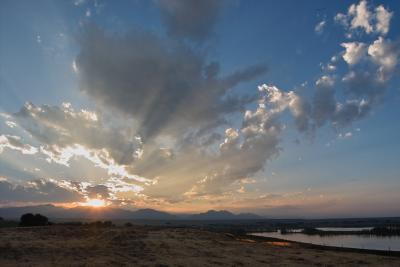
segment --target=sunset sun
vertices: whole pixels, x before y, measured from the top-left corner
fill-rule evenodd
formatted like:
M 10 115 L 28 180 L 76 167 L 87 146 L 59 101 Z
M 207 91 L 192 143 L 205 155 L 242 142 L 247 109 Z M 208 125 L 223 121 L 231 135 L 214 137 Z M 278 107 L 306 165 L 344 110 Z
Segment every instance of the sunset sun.
M 86 206 L 95 207 L 105 207 L 107 204 L 105 200 L 99 199 L 89 199 L 82 205 Z

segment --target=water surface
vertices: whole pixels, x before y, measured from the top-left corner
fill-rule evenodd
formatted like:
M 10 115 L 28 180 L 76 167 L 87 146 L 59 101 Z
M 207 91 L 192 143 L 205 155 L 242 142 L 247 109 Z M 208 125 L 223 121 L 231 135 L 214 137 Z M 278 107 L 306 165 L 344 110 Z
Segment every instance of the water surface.
M 321 228 L 316 228 L 317 230 L 326 231 L 344 231 L 342 232 L 349 231 L 356 231 L 371 230 L 374 228 L 372 227 L 323 227 Z
M 342 247 L 365 249 L 383 250 L 400 251 L 400 236 L 386 237 L 363 235 L 333 235 L 329 236 L 309 235 L 298 233 L 281 234 L 280 232 L 265 232 L 263 233 L 253 233 L 252 235 L 260 236 L 277 238 L 292 241 L 315 244 L 320 245 Z

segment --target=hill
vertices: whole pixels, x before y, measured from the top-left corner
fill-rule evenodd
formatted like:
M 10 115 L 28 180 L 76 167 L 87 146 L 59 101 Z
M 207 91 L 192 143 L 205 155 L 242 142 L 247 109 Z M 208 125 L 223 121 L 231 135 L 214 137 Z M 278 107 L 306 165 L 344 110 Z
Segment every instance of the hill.
M 262 217 L 258 215 L 249 213 L 245 213 L 235 214 L 225 210 L 215 211 L 217 210 L 210 210 L 208 211 L 203 213 L 195 214 L 188 216 L 188 219 L 195 220 L 247 220 L 262 219 Z
M 210 210 L 204 213 L 194 214 L 186 214 L 176 215 L 165 212 L 152 209 L 141 209 L 134 211 L 112 207 L 104 207 L 100 208 L 84 206 L 80 206 L 72 208 L 66 208 L 49 204 L 45 205 L 30 206 L 18 207 L 6 207 L 0 208 L 0 217 L 8 219 L 19 219 L 22 214 L 29 213 L 39 213 L 46 216 L 51 219 L 104 219 L 108 220 L 121 219 L 159 220 L 243 220 L 262 219 L 262 217 L 250 213 L 234 214 L 225 210 L 218 211 Z

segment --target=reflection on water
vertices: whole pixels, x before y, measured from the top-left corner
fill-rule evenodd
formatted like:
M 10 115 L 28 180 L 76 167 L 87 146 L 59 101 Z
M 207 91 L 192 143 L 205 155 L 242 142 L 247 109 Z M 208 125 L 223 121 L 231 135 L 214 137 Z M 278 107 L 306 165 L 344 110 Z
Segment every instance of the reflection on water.
M 263 233 L 255 233 L 251 235 L 270 237 L 293 241 L 308 243 L 320 245 L 354 248 L 382 250 L 400 251 L 400 236 L 388 237 L 384 237 L 361 235 L 337 235 L 327 236 L 311 235 L 307 235 L 300 233 L 285 234 L 281 234 L 278 232 L 267 232 Z M 329 229 L 333 232 L 332 228 Z
M 277 241 L 273 241 L 271 242 L 266 242 L 267 244 L 275 246 L 284 247 L 288 247 L 292 244 L 288 242 Z

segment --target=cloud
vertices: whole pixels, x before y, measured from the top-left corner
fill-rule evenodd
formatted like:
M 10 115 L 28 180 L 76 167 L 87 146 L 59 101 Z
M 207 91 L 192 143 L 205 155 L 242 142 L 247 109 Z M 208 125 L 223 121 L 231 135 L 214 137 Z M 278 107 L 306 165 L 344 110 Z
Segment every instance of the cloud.
M 207 174 L 189 191 L 185 195 L 196 196 L 207 194 L 220 194 L 225 186 L 233 184 L 233 182 L 240 181 L 253 175 L 263 169 L 267 161 L 279 155 L 281 149 L 279 146 L 281 133 L 284 127 L 278 119 L 282 112 L 292 104 L 291 94 L 284 94 L 274 86 L 262 85 L 258 88 L 262 96 L 255 111 L 247 110 L 244 115 L 243 122 L 239 131 L 229 127 L 225 132 L 225 140 L 219 145 L 220 150 L 216 157 L 209 163 L 211 167 Z
M 348 139 L 353 137 L 353 133 L 351 132 L 345 132 L 347 133 L 342 134 L 344 133 L 340 133 L 338 136 L 339 139 Z
M 333 88 L 334 83 L 332 79 L 328 76 L 324 76 L 318 80 L 316 85 L 317 85 L 316 91 L 312 99 L 312 118 L 315 123 L 317 127 L 323 126 L 327 121 L 331 119 L 336 107 L 335 92 Z
M 13 128 L 17 126 L 18 125 L 14 122 L 10 121 L 6 121 L 5 123 L 8 127 Z
M 383 80 L 387 79 L 390 76 L 397 65 L 400 52 L 400 46 L 398 42 L 393 43 L 389 40 L 386 40 L 381 36 L 371 44 L 369 45 L 365 43 L 357 42 L 353 42 L 343 43 L 340 45 L 346 49 L 342 54 L 343 59 L 348 65 L 353 66 L 359 63 L 364 60 L 369 60 L 373 62 L 379 66 L 379 70 L 380 78 Z
M 126 191 L 121 186 L 120 180 L 114 180 L 112 184 L 100 184 L 94 185 L 88 182 L 83 182 L 49 179 L 38 179 L 32 180 L 22 183 L 11 182 L 4 178 L 0 178 L 0 203 L 21 203 L 25 202 L 34 203 L 82 203 L 89 199 L 103 199 L 108 201 L 117 203 L 123 200 L 119 199 L 118 192 L 136 192 L 129 186 L 125 186 Z
M 4 148 L 8 148 L 10 149 L 19 151 L 24 154 L 36 154 L 38 151 L 38 149 L 30 145 L 21 142 L 21 138 L 17 136 L 5 135 L 0 135 L 0 154 L 2 153 Z
M 229 74 L 223 73 L 219 62 L 211 61 L 207 50 L 200 43 L 209 40 L 222 6 L 220 1 L 158 1 L 168 35 L 164 37 L 138 30 L 122 34 L 107 32 L 93 25 L 86 25 L 78 39 L 80 51 L 71 66 L 80 79 L 80 88 L 97 106 L 96 112 L 84 109 L 76 110 L 68 103 L 58 106 L 26 104 L 20 111 L 7 117 L 14 130 L 22 129 L 29 134 L 37 147 L 28 144 L 21 138 L 11 135 L 0 135 L 0 148 L 39 154 L 50 162 L 73 167 L 73 162 L 84 158 L 103 170 L 97 183 L 51 181 L 22 185 L 4 185 L 7 191 L 28 192 L 39 200 L 41 195 L 32 188 L 44 187 L 48 191 L 66 190 L 78 194 L 78 198 L 101 198 L 117 202 L 168 203 L 199 201 L 215 201 L 228 198 L 239 191 L 250 193 L 251 186 L 242 189 L 244 181 L 250 181 L 267 167 L 268 162 L 279 156 L 284 131 L 288 125 L 286 118 L 290 116 L 299 133 L 314 134 L 321 127 L 328 125 L 341 132 L 352 133 L 346 127 L 368 115 L 374 107 L 382 102 L 388 80 L 398 64 L 398 44 L 378 36 L 372 44 L 354 40 L 340 44 L 346 51 L 336 53 L 327 64 L 322 64 L 322 72 L 306 93 L 299 90 L 283 90 L 277 86 L 262 84 L 251 94 L 239 94 L 234 89 L 237 85 L 254 79 L 266 73 L 265 65 L 255 65 L 234 70 Z M 352 34 L 361 31 L 371 34 L 386 34 L 389 29 L 391 13 L 382 7 L 371 12 L 365 0 L 351 6 L 347 14 L 337 14 L 336 19 Z M 316 25 L 315 32 L 323 32 L 325 20 Z M 339 64 L 340 54 L 347 65 Z M 349 69 L 335 71 L 343 66 Z
M 384 38 L 380 37 L 368 47 L 368 54 L 377 65 L 379 65 L 379 70 L 382 80 L 387 79 L 387 76 L 391 74 L 397 65 L 400 54 L 400 45 L 397 43 L 392 43 L 383 39 Z
M 83 109 L 79 111 L 75 111 L 69 103 L 65 103 L 61 106 L 46 106 L 48 105 L 36 106 L 31 103 L 27 103 L 21 110 L 9 117 L 16 121 L 20 128 L 27 132 L 33 138 L 34 142 L 39 143 L 38 147 L 36 148 L 23 143 L 19 139 L 8 137 L 1 137 L 1 147 L 6 147 L 21 151 L 23 153 L 38 153 L 38 158 L 46 158 L 49 164 L 56 163 L 67 166 L 71 166 L 71 162 L 76 165 L 73 159 L 84 158 L 95 164 L 92 168 L 98 167 L 106 171 L 105 175 L 102 179 L 106 181 L 112 179 L 130 179 L 131 187 L 136 193 L 141 191 L 143 185 L 149 182 L 147 179 L 128 172 L 128 166 L 139 158 L 142 152 L 142 144 L 140 138 L 133 134 L 131 129 L 127 126 L 122 127 L 117 125 L 116 120 L 105 122 L 101 116 L 93 112 Z M 79 168 L 89 167 L 82 163 Z M 76 179 L 82 179 L 82 177 L 76 177 Z M 96 180 L 101 180 L 100 176 Z
M 252 102 L 254 98 L 247 96 L 239 96 L 232 93 L 231 89 L 238 84 L 255 78 L 264 73 L 267 69 L 262 65 L 251 66 L 222 77 L 219 74 L 219 64 L 215 62 L 206 63 L 202 53 L 182 44 L 173 44 L 150 33 L 133 32 L 125 36 L 119 36 L 108 34 L 97 28 L 91 27 L 82 35 L 80 41 L 81 51 L 76 61 L 81 81 L 81 89 L 99 103 L 124 115 L 135 119 L 137 123 L 138 134 L 145 142 L 160 135 L 181 136 L 189 129 L 200 130 L 211 126 L 215 127 L 224 121 L 224 116 L 244 109 L 245 105 Z
M 367 49 L 366 44 L 358 42 L 351 42 L 347 43 L 342 43 L 341 46 L 345 48 L 345 51 L 342 56 L 345 61 L 350 65 L 354 65 L 356 64 L 366 56 Z
M 160 8 L 161 16 L 167 29 L 167 33 L 174 38 L 183 39 L 188 39 L 196 41 L 202 41 L 208 38 L 210 35 L 221 11 L 224 1 L 204 0 L 200 1 L 192 0 L 156 0 Z
M 108 171 L 103 178 L 98 177 L 96 181 L 108 187 L 111 199 L 116 202 L 120 197 L 124 198 L 128 195 L 132 198 L 147 197 L 141 193 L 143 187 L 152 185 L 149 181 L 154 180 L 157 184 L 159 179 L 163 180 L 168 179 L 177 180 L 182 179 L 191 184 L 211 169 L 206 166 L 212 163 L 215 156 L 202 154 L 201 144 L 180 150 L 178 148 L 174 149 L 161 148 L 154 144 L 147 144 L 142 148 L 143 152 L 133 161 L 126 165 L 120 165 L 115 162 L 108 151 L 112 146 L 108 138 L 100 138 L 94 143 L 89 143 L 85 136 L 78 133 L 87 131 L 94 126 L 96 132 L 92 132 L 93 135 L 101 136 L 108 132 L 109 128 L 104 124 L 102 115 L 86 111 L 90 116 L 82 118 L 83 112 L 73 110 L 70 105 L 64 105 L 60 107 L 36 106 L 29 104 L 20 111 L 7 119 L 15 119 L 20 127 L 32 135 L 34 141 L 39 143 L 38 160 L 44 156 L 48 158 L 49 164 L 55 162 L 72 168 L 76 166 L 75 162 L 85 157 L 99 167 Z M 122 142 L 127 149 L 130 140 L 124 135 L 111 135 L 115 138 L 118 138 L 118 142 Z M 84 193 L 100 188 L 94 184 L 89 187 L 84 186 L 87 190 L 81 189 Z M 85 180 L 84 177 L 73 176 L 69 179 Z M 165 193 L 169 198 L 173 195 L 168 189 Z M 53 170 L 45 174 L 50 177 L 52 173 L 59 174 Z M 122 127 L 116 132 L 125 132 L 126 128 Z M 185 170 L 182 166 L 190 166 L 192 170 Z M 220 140 L 219 135 L 214 135 L 215 141 Z M 18 149 L 27 145 L 20 143 Z M 141 173 L 150 179 L 139 176 Z M 54 168 L 47 164 L 45 168 Z M 97 193 L 91 192 L 92 197 Z M 177 175 L 180 171 L 183 175 Z M 9 142 L 7 138 L 7 147 Z
M 345 86 L 344 92 L 354 97 L 357 97 L 359 103 L 363 102 L 363 111 L 359 114 L 366 114 L 366 111 L 371 109 L 373 105 L 377 104 L 382 98 L 386 90 L 387 84 L 398 65 L 398 60 L 400 53 L 400 47 L 398 42 L 393 42 L 380 36 L 380 37 L 370 44 L 358 42 L 341 43 L 341 44 L 346 50 L 342 55 L 343 59 L 347 62 L 351 69 L 342 79 Z M 351 109 L 355 110 L 353 98 L 349 107 L 354 107 Z M 367 64 L 359 64 L 362 62 Z
M 352 67 L 348 73 L 343 78 L 337 82 L 334 75 L 323 74 L 315 83 L 315 92 L 310 96 L 302 96 L 293 91 L 285 92 L 275 87 L 268 87 L 271 96 L 270 101 L 277 104 L 281 113 L 286 109 L 290 110 L 295 120 L 297 128 L 300 132 L 305 132 L 314 135 L 317 129 L 327 124 L 331 125 L 334 129 L 339 129 L 350 126 L 356 121 L 365 118 L 375 106 L 382 103 L 384 94 L 386 92 L 388 79 L 381 79 L 380 71 L 376 72 L 376 66 L 364 64 L 358 67 Z M 397 65 L 397 61 L 395 66 L 389 65 L 391 72 Z M 368 46 L 364 44 L 365 51 Z M 382 68 L 378 61 L 378 67 Z M 349 59 L 351 64 L 354 62 Z M 337 100 L 340 96 L 341 101 Z M 393 49 L 388 50 L 393 52 Z M 367 60 L 367 55 L 364 56 Z
M 117 157 L 110 152 L 114 149 L 126 149 L 130 139 L 124 133 L 123 128 L 115 132 L 106 127 L 100 115 L 86 110 L 76 111 L 67 103 L 60 107 L 52 106 L 36 106 L 32 104 L 28 104 L 17 113 L 12 116 L 22 128 L 32 135 L 40 144 L 40 153 L 46 155 L 50 160 L 67 165 L 72 157 L 81 156 L 90 160 L 98 166 L 109 169 L 109 177 L 103 185 L 86 186 L 84 193 L 91 197 L 109 197 L 118 201 L 118 195 L 124 194 L 129 191 L 144 197 L 158 197 L 162 196 L 170 199 L 177 196 L 174 192 L 178 191 L 181 195 L 191 188 L 194 183 L 198 185 L 196 194 L 207 194 L 221 191 L 223 186 L 228 186 L 236 181 L 244 179 L 263 169 L 266 161 L 279 153 L 280 134 L 283 129 L 277 118 L 286 106 L 291 109 L 296 110 L 296 97 L 290 93 L 281 94 L 277 89 L 260 87 L 261 99 L 256 111 L 246 111 L 243 120 L 243 125 L 239 131 L 229 128 L 225 134 L 225 139 L 220 145 L 217 151 L 209 151 L 200 144 L 196 143 L 180 147 L 166 148 L 161 148 L 155 143 L 146 143 L 140 148 L 142 152 L 133 159 L 121 165 L 115 165 L 112 160 Z M 158 190 L 166 183 L 175 188 L 162 191 Z M 120 147 L 112 143 L 114 137 L 119 141 L 125 145 Z M 151 181 L 155 181 L 150 184 L 142 183 L 142 187 L 138 187 L 137 182 Z M 187 185 L 176 187 L 176 182 Z M 220 140 L 219 135 L 211 137 Z M 137 151 L 129 149 L 131 154 Z M 116 174 L 119 178 L 112 177 Z
M 331 76 L 323 75 L 316 83 L 316 90 L 311 102 L 310 124 L 314 125 L 318 128 L 323 126 L 328 123 L 335 128 L 341 128 L 349 126 L 354 122 L 367 116 L 375 105 L 380 103 L 387 87 L 386 83 L 379 80 L 375 74 L 362 70 L 352 70 L 342 78 L 341 85 L 343 86 L 344 100 L 340 102 L 336 97 L 338 93 L 335 82 Z M 309 129 L 315 129 L 313 126 Z
M 358 70 L 356 71 L 351 71 L 343 77 L 343 81 L 345 85 L 345 93 L 353 97 L 361 99 L 365 99 L 372 102 L 375 102 L 382 97 L 385 92 L 386 84 L 387 83 L 379 79 L 379 76 L 369 71 Z
M 87 0 L 75 0 L 74 3 L 75 6 L 79 6 L 84 4 L 86 1 Z
M 391 12 L 381 5 L 375 8 L 375 10 L 371 10 L 371 8 L 366 0 L 362 0 L 357 4 L 352 4 L 349 8 L 347 14 L 339 13 L 334 17 L 335 21 L 343 26 L 347 31 L 346 36 L 350 38 L 354 35 L 355 32 L 364 32 L 367 34 L 380 34 L 385 35 L 389 32 L 390 26 L 390 21 L 393 15 L 393 12 Z
M 386 35 L 388 33 L 390 25 L 390 21 L 394 13 L 387 10 L 381 5 L 375 9 L 376 13 L 377 24 L 376 25 L 376 31 L 381 33 L 384 35 Z
M 240 95 L 234 93 L 233 88 L 241 83 L 253 80 L 266 72 L 265 65 L 256 65 L 235 70 L 230 74 L 220 75 L 220 63 L 213 61 L 206 61 L 207 51 L 180 41 L 204 42 L 209 38 L 223 5 L 222 1 L 158 1 L 163 21 L 166 27 L 169 38 L 161 38 L 149 32 L 133 31 L 125 35 L 107 33 L 93 25 L 87 26 L 79 39 L 80 52 L 74 62 L 80 79 L 80 89 L 93 99 L 105 110 L 116 112 L 125 118 L 133 120 L 134 133 L 141 139 L 140 156 L 125 167 L 128 172 L 153 181 L 151 185 L 143 187 L 142 197 L 165 198 L 171 201 L 197 184 L 204 193 L 219 190 L 218 185 L 228 185 L 262 169 L 266 159 L 279 150 L 275 147 L 279 142 L 278 131 L 270 135 L 258 133 L 248 139 L 249 127 L 244 135 L 243 129 L 239 129 L 240 141 L 235 145 L 221 143 L 222 131 L 230 125 L 228 118 L 234 114 L 245 111 L 247 105 L 257 100 L 256 94 Z M 234 136 L 224 136 L 229 139 Z
M 314 29 L 314 30 L 317 34 L 321 34 L 323 32 L 326 25 L 326 21 L 324 20 L 323 20 L 317 24 Z
M 61 149 L 79 144 L 89 149 L 96 150 L 100 150 L 104 149 L 116 163 L 123 164 L 128 164 L 134 161 L 137 157 L 140 150 L 141 142 L 139 138 L 125 129 L 118 129 L 105 126 L 96 113 L 86 110 L 75 111 L 69 103 L 64 103 L 61 107 L 57 106 L 50 106 L 46 105 L 38 106 L 28 102 L 21 110 L 13 115 L 13 117 L 19 125 L 43 145 L 42 149 L 57 154 Z
M 308 130 L 309 124 L 309 120 L 310 106 L 308 102 L 294 92 L 295 91 L 284 92 L 275 86 L 269 86 L 264 84 L 264 85 L 259 86 L 259 90 L 267 93 L 268 99 L 263 100 L 269 103 L 274 104 L 274 107 L 278 110 L 274 111 L 281 113 L 288 108 L 295 119 L 296 126 L 299 131 L 303 132 Z
M 316 82 L 316 86 L 319 87 L 333 87 L 335 83 L 335 81 L 334 77 L 327 75 L 323 75 L 323 76 L 319 78 Z
M 341 53 L 343 60 L 349 65 L 349 70 L 337 83 L 333 78 L 337 76 L 332 73 L 336 68 L 331 71 L 325 67 L 323 69 L 324 72 L 330 71 L 330 75 L 324 74 L 316 81 L 316 90 L 314 94 L 310 105 L 312 110 L 309 121 L 312 126 L 311 129 L 319 128 L 328 123 L 335 128 L 349 127 L 352 123 L 366 117 L 376 105 L 381 104 L 391 76 L 398 64 L 399 51 L 400 51 L 398 43 L 387 40 L 383 37 L 379 35 L 378 39 L 370 44 L 368 43 L 355 41 L 342 43 L 341 46 L 345 48 L 345 51 Z M 365 0 L 361 0 L 358 4 L 354 4 L 350 6 L 347 14 L 338 13 L 335 17 L 335 21 L 343 25 L 347 33 L 348 37 L 355 37 L 354 33 L 360 30 L 368 34 L 386 34 L 389 29 L 390 20 L 393 14 L 387 10 L 382 6 L 375 8 L 375 12 L 371 11 L 371 8 Z M 334 63 L 338 60 L 335 55 L 330 62 Z
M 110 196 L 110 192 L 108 187 L 104 185 L 96 185 L 94 186 L 89 186 L 85 188 L 88 197 L 90 198 L 99 199 L 108 199 Z
M 31 181 L 27 183 L 23 184 L 13 184 L 4 179 L 0 181 L 0 202 L 37 202 L 41 203 L 52 202 L 60 203 L 71 202 L 78 202 L 83 200 L 83 195 L 77 191 L 72 190 L 59 185 L 57 183 L 41 179 Z
M 346 28 L 350 25 L 349 24 L 348 20 L 347 15 L 346 15 L 342 13 L 339 13 L 335 15 L 334 20 L 337 23 L 341 25 Z
M 279 118 L 284 110 L 289 109 L 293 112 L 298 108 L 297 98 L 292 92 L 284 93 L 273 86 L 263 85 L 259 87 L 260 97 L 258 107 L 254 110 L 245 110 L 242 123 L 240 129 L 226 128 L 224 135 L 224 139 L 219 146 L 209 150 L 198 144 L 186 145 L 180 148 L 164 149 L 155 148 L 151 150 L 145 148 L 142 158 L 132 166 L 132 172 L 157 181 L 152 185 L 145 188 L 142 193 L 148 197 L 161 198 L 167 201 L 176 201 L 177 196 L 184 196 L 184 198 L 201 198 L 211 195 L 223 194 L 231 189 L 235 183 L 250 177 L 264 168 L 267 161 L 277 157 L 281 150 L 279 146 L 284 125 L 280 122 Z
M 348 15 L 352 17 L 352 19 L 350 23 L 350 29 L 362 28 L 366 33 L 370 33 L 373 31 L 373 27 L 370 23 L 371 18 L 371 14 L 368 9 L 366 0 L 361 0 L 358 5 L 354 4 L 350 6 L 348 11 Z
M 337 103 L 336 109 L 333 115 L 332 124 L 334 127 L 341 128 L 351 125 L 355 121 L 364 118 L 368 114 L 371 109 L 371 104 L 367 101 L 352 100 L 348 100 L 343 103 Z
M 232 184 L 255 174 L 265 168 L 268 161 L 278 156 L 281 150 L 280 146 L 281 136 L 285 126 L 281 121 L 285 111 L 289 111 L 293 117 L 296 126 L 299 131 L 312 133 L 321 127 L 327 124 L 338 130 L 349 126 L 356 121 L 366 117 L 371 111 L 375 105 L 379 104 L 387 86 L 385 82 L 379 80 L 373 66 L 364 66 L 354 67 L 341 79 L 336 80 L 337 74 L 324 74 L 315 82 L 315 90 L 310 99 L 293 91 L 284 91 L 273 85 L 263 85 L 259 86 L 260 97 L 256 111 L 246 110 L 241 128 L 235 129 L 230 127 L 225 130 L 225 136 L 216 154 L 208 154 L 204 151 L 200 153 L 198 147 L 194 146 L 187 150 L 178 151 L 170 150 L 156 151 L 149 158 L 156 160 L 151 164 L 145 167 L 150 170 L 153 177 L 173 176 L 178 177 L 186 177 L 188 182 L 183 188 L 189 188 L 182 196 L 191 199 L 211 199 L 215 196 L 238 190 Z M 164 180 L 160 178 L 157 183 L 150 189 L 146 189 L 142 192 L 149 196 L 160 197 L 168 201 L 167 193 L 170 189 L 166 184 L 171 183 L 177 187 L 176 180 L 170 177 Z M 170 170 L 180 166 L 187 166 L 188 170 L 180 172 Z M 174 189 L 175 195 L 180 195 L 181 191 Z M 344 94 L 337 98 L 341 89 Z M 368 45 L 364 44 L 363 48 L 366 52 Z M 158 169 L 153 166 L 164 166 Z M 160 189 L 165 193 L 159 194 Z M 336 62 L 336 58 L 331 61 Z
M 328 123 L 335 128 L 341 128 L 350 126 L 354 122 L 367 116 L 375 106 L 381 103 L 387 88 L 387 80 L 382 80 L 374 68 L 366 65 L 370 67 L 362 66 L 350 70 L 340 81 L 336 83 L 333 76 L 324 75 L 316 81 L 316 85 L 315 92 L 312 97 L 310 103 L 311 111 L 308 119 L 311 125 L 315 126 L 307 129 L 313 129 L 321 127 Z M 337 96 L 339 95 L 342 101 L 338 101 Z M 307 101 L 304 97 L 302 101 Z

